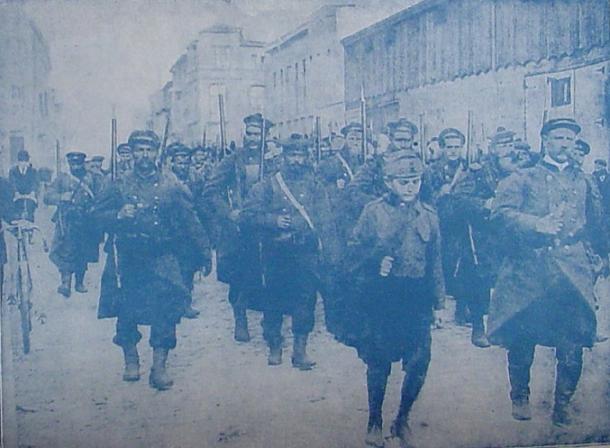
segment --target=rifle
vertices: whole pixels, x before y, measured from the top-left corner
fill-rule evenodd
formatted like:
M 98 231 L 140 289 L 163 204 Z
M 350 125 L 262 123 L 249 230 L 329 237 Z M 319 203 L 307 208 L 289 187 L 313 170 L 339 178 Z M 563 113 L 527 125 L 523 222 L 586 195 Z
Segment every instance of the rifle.
M 262 118 L 262 127 L 260 147 L 259 162 L 259 169 L 258 178 L 260 182 L 264 179 L 265 159 L 264 161 L 266 142 L 266 125 L 264 115 Z
M 219 119 L 220 133 L 220 150 L 222 151 L 223 157 L 226 156 L 226 134 L 225 117 L 224 102 L 224 98 L 222 94 L 219 94 L 218 97 Z
M 420 137 L 419 141 L 420 149 L 420 157 L 424 166 L 427 164 L 426 149 L 425 145 L 426 143 L 425 134 L 424 113 L 423 113 L 419 115 L 419 123 Z
M 364 88 L 364 82 L 361 85 L 360 110 L 360 116 L 363 133 L 362 140 L 361 157 L 363 165 L 366 162 L 368 154 L 367 140 L 368 140 L 367 116 L 366 103 Z
M 316 115 L 314 126 L 314 133 L 315 155 L 316 165 L 319 165 L 321 160 L 321 132 L 320 117 Z
M 161 168 L 163 168 L 166 158 L 165 150 L 167 145 L 168 136 L 169 136 L 170 121 L 171 117 L 169 112 L 168 112 L 165 125 L 163 134 L 159 153 L 160 153 L 161 164 Z
M 58 177 L 61 172 L 61 160 L 60 147 L 60 143 L 58 139 L 56 141 L 55 155 L 56 169 L 56 177 Z
M 117 121 L 114 117 L 111 122 L 111 180 L 113 184 L 116 181 L 117 177 Z M 117 248 L 116 241 L 116 233 L 113 233 L 111 237 L 112 239 L 112 251 L 114 266 L 115 277 L 117 286 L 120 289 L 122 285 L 121 276 L 119 270 L 119 264 Z

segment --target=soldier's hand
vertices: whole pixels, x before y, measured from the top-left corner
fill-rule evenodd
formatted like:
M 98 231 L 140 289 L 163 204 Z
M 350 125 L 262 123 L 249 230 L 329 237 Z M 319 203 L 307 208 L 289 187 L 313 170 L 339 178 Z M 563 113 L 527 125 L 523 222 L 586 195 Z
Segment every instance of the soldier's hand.
M 291 224 L 291 217 L 288 215 L 279 215 L 277 219 L 277 226 L 281 229 L 286 229 L 290 228 Z
M 451 190 L 451 188 L 450 184 L 443 184 L 440 189 L 439 194 L 441 196 L 449 194 Z
M 206 277 L 211 273 L 212 268 L 212 264 L 211 257 L 209 260 L 208 258 L 202 267 L 201 270 L 203 276 Z
M 121 209 L 118 214 L 117 217 L 119 219 L 131 219 L 135 218 L 136 210 L 136 205 L 132 204 L 125 204 Z
M 71 192 L 65 192 L 60 195 L 60 200 L 66 202 L 67 202 L 71 201 L 73 197 L 73 193 Z
M 380 266 L 380 270 L 379 274 L 383 277 L 387 277 L 389 274 L 392 268 L 394 260 L 394 258 L 390 256 L 385 256 L 382 260 Z
M 560 219 L 552 214 L 549 214 L 539 219 L 536 225 L 536 230 L 537 232 L 549 235 L 555 235 L 561 231 L 562 227 L 562 223 Z
M 337 188 L 342 190 L 343 189 L 345 188 L 346 181 L 344 180 L 346 179 L 337 179 L 336 182 Z
M 240 210 L 231 210 L 231 211 L 228 216 L 230 221 L 234 222 L 237 222 L 239 219 L 240 214 Z

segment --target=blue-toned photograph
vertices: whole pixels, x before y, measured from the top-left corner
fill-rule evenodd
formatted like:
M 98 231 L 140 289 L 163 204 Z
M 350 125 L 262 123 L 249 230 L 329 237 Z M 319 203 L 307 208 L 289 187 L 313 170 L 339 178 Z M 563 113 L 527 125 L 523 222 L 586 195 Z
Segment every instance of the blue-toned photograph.
M 0 446 L 10 448 L 421 448 L 610 447 L 610 1 L 597 0 L 0 0 Z

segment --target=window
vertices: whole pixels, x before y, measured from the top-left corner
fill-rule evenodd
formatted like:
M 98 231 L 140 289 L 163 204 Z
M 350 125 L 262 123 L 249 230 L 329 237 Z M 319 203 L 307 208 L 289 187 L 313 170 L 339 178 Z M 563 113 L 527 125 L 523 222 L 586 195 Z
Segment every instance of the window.
M 570 76 L 565 78 L 556 79 L 552 78 L 549 78 L 551 85 L 551 107 L 557 107 L 569 105 L 572 103 L 571 92 L 571 80 Z

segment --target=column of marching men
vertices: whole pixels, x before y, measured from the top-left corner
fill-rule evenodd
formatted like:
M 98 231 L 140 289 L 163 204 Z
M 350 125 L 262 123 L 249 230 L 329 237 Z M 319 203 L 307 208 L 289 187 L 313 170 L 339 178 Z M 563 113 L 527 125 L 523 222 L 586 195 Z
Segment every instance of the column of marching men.
M 176 348 L 176 326 L 182 318 L 196 318 L 200 312 L 192 307 L 194 277 L 211 273 L 214 249 L 218 281 L 228 284 L 228 298 L 234 314 L 234 340 L 243 343 L 250 341 L 247 309 L 260 311 L 270 367 L 283 364 L 283 316 L 291 315 L 293 339 L 291 362 L 296 369 L 311 370 L 316 364 L 307 351 L 308 337 L 314 327 L 317 296 L 323 299 L 326 327 L 339 342 L 354 348 L 366 366 L 369 415 L 365 438 L 368 446 L 384 446 L 382 407 L 392 363 L 401 360 L 404 373 L 399 408 L 390 430 L 406 447 L 410 442 L 409 413 L 423 386 L 431 356 L 431 329 L 442 324 L 437 314 L 449 296 L 455 299 L 455 324 L 472 326 L 471 341 L 475 347 L 501 346 L 506 349 L 513 418 L 530 420 L 530 373 L 536 345 L 554 347 L 557 363 L 552 421 L 557 427 L 571 424 L 569 405 L 582 373 L 583 349 L 606 339 L 596 328 L 597 300 L 593 290 L 597 277 L 608 275 L 607 216 L 610 183 L 604 160 L 596 160 L 593 176 L 581 169 L 590 147 L 579 135 L 582 128 L 572 119 L 550 119 L 541 129 L 542 152 L 535 152 L 513 132 L 500 127 L 490 140 L 489 151 L 465 157 L 466 136 L 458 129 L 448 128 L 429 141 L 425 152 L 416 146 L 418 127 L 404 118 L 388 124 L 386 147 L 370 145 L 371 155 L 363 157 L 363 126 L 353 122 L 321 143 L 321 153 L 314 154 L 312 140 L 298 133 L 279 141 L 268 137 L 274 124 L 257 113 L 244 118 L 243 144 L 230 152 L 173 143 L 162 151 L 158 136 L 153 131 L 134 131 L 117 150 L 117 164 L 112 173 L 102 170 L 103 158 L 72 151 L 66 155 L 69 171 L 58 174 L 46 189 L 43 202 L 56 207 L 52 220 L 55 226 L 50 258 L 60 274 L 57 292 L 68 299 L 73 291 L 84 294 L 87 265 L 98 261 L 101 242 L 106 256 L 101 282 L 98 318 L 117 318 L 113 342 L 124 350 L 124 381 L 139 381 L 138 325 L 149 325 L 153 360 L 148 382 L 158 390 L 170 389 L 173 383 L 166 366 L 169 350 Z M 1 216 L 7 222 L 19 217 L 33 221 L 37 200 L 28 153 L 23 150 L 8 182 L 2 179 Z M 7 261 L 2 244 L 0 262 Z

